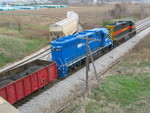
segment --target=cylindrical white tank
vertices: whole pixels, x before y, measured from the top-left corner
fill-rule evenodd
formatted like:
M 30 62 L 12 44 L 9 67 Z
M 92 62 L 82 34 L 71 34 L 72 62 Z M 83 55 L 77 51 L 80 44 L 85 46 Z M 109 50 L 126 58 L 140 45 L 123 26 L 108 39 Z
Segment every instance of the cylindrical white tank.
M 50 31 L 50 36 L 51 40 L 53 40 L 60 37 L 70 35 L 76 32 L 78 28 L 78 23 L 79 19 L 78 18 L 78 14 L 72 11 L 68 11 L 67 14 L 67 18 L 54 24 L 50 26 L 49 33 Z

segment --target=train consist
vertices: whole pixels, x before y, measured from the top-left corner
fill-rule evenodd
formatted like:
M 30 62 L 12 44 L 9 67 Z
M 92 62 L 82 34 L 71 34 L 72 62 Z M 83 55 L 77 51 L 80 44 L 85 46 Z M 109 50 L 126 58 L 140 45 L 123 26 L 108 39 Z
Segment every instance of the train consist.
M 78 20 L 79 22 L 78 14 L 72 11 L 68 11 L 67 14 L 67 18 L 54 24 L 50 26 L 49 30 L 50 38 L 51 40 L 55 40 L 55 39 L 63 36 L 67 36 L 72 34 L 76 32 L 78 28 Z
M 59 77 L 63 77 L 68 75 L 71 71 L 83 64 L 84 64 L 86 56 L 86 50 L 85 43 L 85 39 L 79 39 L 83 37 L 86 38 L 90 38 L 95 39 L 100 41 L 89 40 L 89 45 L 93 55 L 98 54 L 99 54 L 99 52 L 104 50 L 113 48 L 113 44 L 114 45 L 122 40 L 123 40 L 132 36 L 136 33 L 135 27 L 135 23 L 131 20 L 127 20 L 125 21 L 119 21 L 117 22 L 106 26 L 106 28 L 100 27 L 102 28 L 95 28 L 91 30 L 87 30 L 74 35 L 71 35 L 54 40 L 56 41 L 51 42 L 52 52 L 52 60 L 56 62 L 58 66 L 59 73 Z
M 102 54 L 102 52 L 106 50 L 111 49 L 119 42 L 123 40 L 127 39 L 136 34 L 136 32 L 135 23 L 131 20 L 127 20 L 125 21 L 119 21 L 112 24 L 106 26 L 106 28 L 102 27 L 84 31 L 74 35 L 71 35 L 59 38 L 51 42 L 51 51 L 52 61 L 47 61 L 37 60 L 26 64 L 22 66 L 8 71 L 0 74 L 0 96 L 7 100 L 8 102 L 12 104 L 32 93 L 38 89 L 53 81 L 53 80 L 58 78 L 62 78 L 68 75 L 79 67 L 85 64 L 86 56 L 86 47 L 85 42 L 86 44 L 85 38 L 89 38 L 88 42 L 93 56 L 98 56 L 96 55 Z M 91 39 L 96 39 L 94 40 L 89 40 Z

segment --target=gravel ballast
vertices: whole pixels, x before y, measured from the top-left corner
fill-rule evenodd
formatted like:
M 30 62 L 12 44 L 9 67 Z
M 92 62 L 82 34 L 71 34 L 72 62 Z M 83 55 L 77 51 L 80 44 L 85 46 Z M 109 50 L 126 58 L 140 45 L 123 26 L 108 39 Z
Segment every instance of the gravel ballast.
M 61 81 L 39 95 L 35 97 L 31 100 L 22 105 L 23 106 L 18 107 L 19 110 L 24 113 L 54 113 L 58 112 L 58 110 L 67 105 L 68 102 L 74 98 L 79 94 L 78 92 L 84 88 L 85 88 L 85 75 L 86 75 L 85 71 L 85 67 L 83 68 L 72 75 Z M 150 27 L 145 30 L 144 30 L 131 39 L 127 41 L 118 47 L 114 49 L 108 53 L 96 60 L 95 63 L 98 74 L 99 73 L 105 70 L 109 67 L 120 58 L 130 51 L 136 44 L 148 34 L 150 33 Z M 95 78 L 94 71 L 94 70 L 91 64 L 90 67 L 91 71 L 90 69 L 89 75 L 90 79 Z M 91 82 L 90 80 L 89 82 Z

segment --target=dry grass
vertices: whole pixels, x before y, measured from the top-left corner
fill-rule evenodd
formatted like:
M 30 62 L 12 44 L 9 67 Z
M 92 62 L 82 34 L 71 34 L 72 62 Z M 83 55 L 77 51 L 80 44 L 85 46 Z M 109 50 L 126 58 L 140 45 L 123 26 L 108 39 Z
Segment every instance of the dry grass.
M 115 76 L 107 76 L 107 77 L 103 79 L 101 84 L 102 90 L 98 88 L 94 88 L 91 92 L 89 92 L 87 97 L 82 98 L 78 99 L 78 103 L 74 100 L 72 105 L 74 105 L 62 113 L 149 113 L 150 107 L 149 109 L 150 103 L 150 73 L 150 50 L 149 52 L 150 44 L 149 46 L 150 40 L 150 35 L 149 35 L 139 43 L 132 51 L 129 56 L 125 59 L 118 65 L 112 68 L 106 75 L 117 75 Z
M 149 46 L 150 40 L 150 35 L 149 35 L 144 39 L 137 45 L 136 46 L 127 58 L 120 63 L 119 66 L 114 67 L 109 73 L 109 75 L 111 74 L 116 75 L 120 74 L 124 75 L 124 74 L 132 76 L 136 76 L 136 74 L 141 73 L 150 73 L 150 50 L 149 52 L 150 44 Z
M 65 8 L 61 9 L 40 9 L 28 11 L 29 10 L 14 11 L 4 12 L 6 13 L 2 12 L 1 11 L 0 15 L 2 15 L 0 18 L 0 26 L 3 27 L 9 27 L 11 22 L 12 25 L 16 23 L 15 16 L 15 15 L 19 15 L 22 16 L 22 21 L 24 28 L 24 30 L 31 29 L 36 27 L 37 28 L 36 26 L 46 26 L 44 30 L 49 30 L 47 29 L 50 24 L 54 24 L 56 22 L 61 20 L 66 17 L 67 10 L 68 11 L 74 11 L 78 13 L 79 15 L 80 21 L 81 23 L 86 29 L 96 27 L 100 27 L 101 25 L 101 20 L 102 22 L 104 15 L 105 17 L 105 12 L 112 8 L 114 6 L 112 5 L 106 5 L 108 6 L 101 7 L 97 6 L 94 7 L 90 6 L 74 7 Z
M 96 27 L 100 27 L 103 25 L 103 21 L 109 20 L 109 21 L 113 19 L 108 12 L 116 5 L 112 4 L 108 4 L 104 6 L 80 6 L 57 9 L 48 8 L 50 9 L 48 9 L 46 8 L 34 10 L 20 10 L 16 11 L 0 12 L 0 27 L 3 27 L 1 28 L 6 30 L 4 31 L 0 30 L 0 33 L 9 35 L 21 37 L 19 35 L 13 32 L 17 31 L 16 20 L 16 16 L 21 16 L 22 20 L 21 18 L 22 29 L 21 34 L 22 37 L 27 38 L 45 37 L 48 38 L 48 31 L 49 25 L 61 20 L 66 17 L 67 10 L 68 11 L 74 11 L 78 13 L 79 15 L 81 25 L 86 29 L 90 29 Z M 145 17 L 149 15 L 148 11 L 150 10 L 149 4 L 147 5 L 145 5 L 144 10 L 145 13 L 141 12 L 138 4 L 131 4 L 133 5 L 128 5 L 128 16 L 127 18 L 135 17 L 140 19 L 139 17 L 145 18 Z M 29 35 L 29 36 L 26 35 L 30 34 Z M 143 14 L 145 15 L 140 15 Z

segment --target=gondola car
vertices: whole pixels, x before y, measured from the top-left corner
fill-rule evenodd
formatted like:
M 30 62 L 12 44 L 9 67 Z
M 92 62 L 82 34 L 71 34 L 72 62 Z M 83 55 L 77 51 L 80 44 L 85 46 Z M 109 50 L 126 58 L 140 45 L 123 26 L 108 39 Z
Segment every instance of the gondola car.
M 0 96 L 2 97 L 10 103 L 13 104 L 18 101 L 34 92 L 47 84 L 51 82 L 55 79 L 57 79 L 57 69 L 56 64 L 55 62 L 39 60 L 35 60 L 35 61 L 30 62 L 23 65 L 19 67 L 6 71 L 7 72 L 0 73 Z

